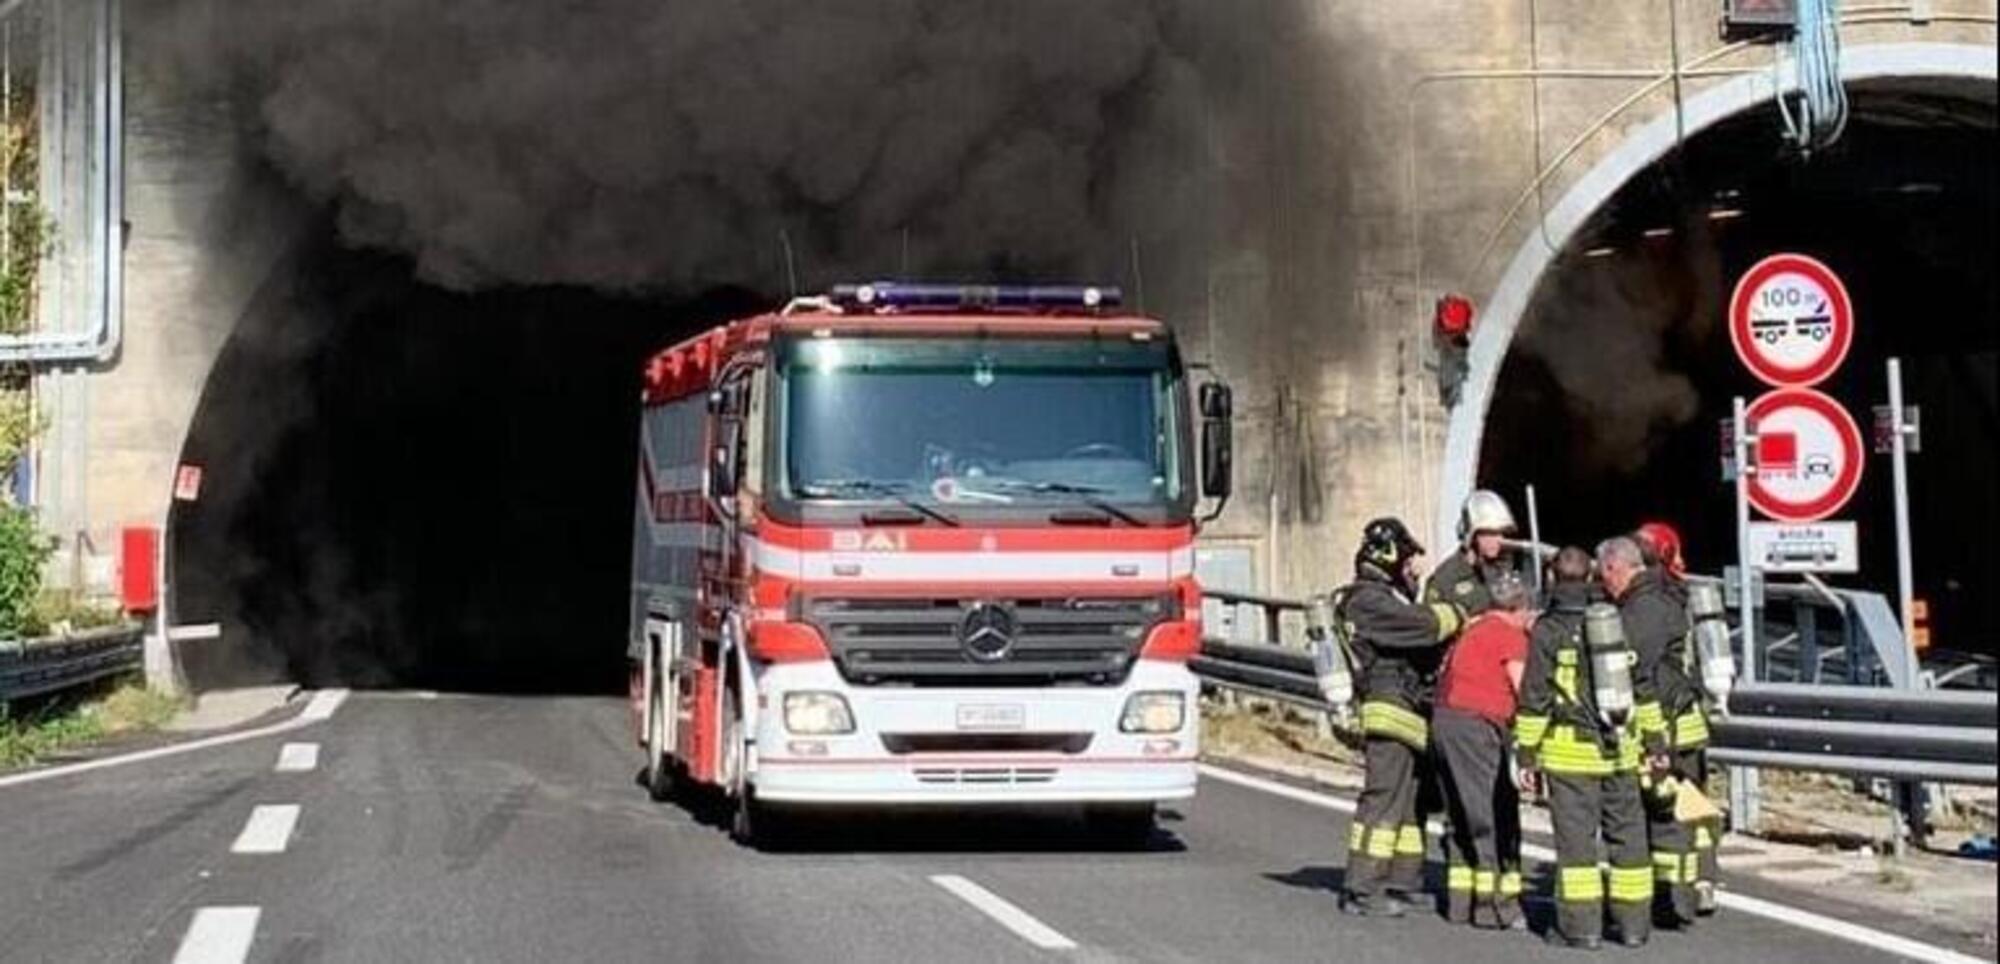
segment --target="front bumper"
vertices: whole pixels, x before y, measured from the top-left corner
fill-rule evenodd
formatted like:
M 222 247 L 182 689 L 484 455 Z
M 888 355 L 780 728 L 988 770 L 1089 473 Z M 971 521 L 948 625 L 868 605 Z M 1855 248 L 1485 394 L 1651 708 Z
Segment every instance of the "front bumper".
M 829 662 L 773 665 L 760 675 L 762 706 L 750 773 L 758 798 L 766 802 L 811 805 L 941 805 L 1119 803 L 1137 804 L 1187 799 L 1195 793 L 1199 726 L 1198 685 L 1182 664 L 1140 660 L 1122 686 L 1094 688 L 909 688 L 848 686 Z M 1081 751 L 963 750 L 892 752 L 884 737 L 949 739 L 965 735 L 958 720 L 960 706 L 1020 707 L 1020 725 L 1003 731 L 1008 734 L 1089 734 L 1089 746 Z M 837 691 L 850 701 L 857 732 L 839 736 L 801 736 L 784 730 L 783 693 L 795 690 Z M 1136 691 L 1181 691 L 1187 710 L 1180 729 L 1172 733 L 1126 734 L 1117 728 L 1127 698 Z

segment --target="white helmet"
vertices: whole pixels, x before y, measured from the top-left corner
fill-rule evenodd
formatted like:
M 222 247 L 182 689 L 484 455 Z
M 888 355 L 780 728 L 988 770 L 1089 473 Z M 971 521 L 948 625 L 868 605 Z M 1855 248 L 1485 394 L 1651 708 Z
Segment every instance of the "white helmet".
M 1472 492 L 1464 502 L 1458 526 L 1458 535 L 1461 543 L 1468 543 L 1475 533 L 1484 532 L 1513 533 L 1517 527 L 1514 517 L 1505 500 L 1495 492 L 1483 489 Z

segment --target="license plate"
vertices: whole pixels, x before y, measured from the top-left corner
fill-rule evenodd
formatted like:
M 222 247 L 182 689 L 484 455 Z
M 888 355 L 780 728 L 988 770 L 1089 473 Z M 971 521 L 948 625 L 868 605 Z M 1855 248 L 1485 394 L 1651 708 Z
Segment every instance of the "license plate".
M 961 730 L 1016 730 L 1025 727 L 1025 706 L 1018 704 L 960 704 L 957 708 L 957 727 Z

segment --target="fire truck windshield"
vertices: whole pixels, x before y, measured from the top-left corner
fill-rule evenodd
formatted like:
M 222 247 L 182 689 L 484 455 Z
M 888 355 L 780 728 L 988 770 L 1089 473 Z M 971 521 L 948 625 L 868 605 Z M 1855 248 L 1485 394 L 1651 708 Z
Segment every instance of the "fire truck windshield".
M 968 517 L 1049 519 L 1051 511 L 1100 514 L 1106 522 L 1157 523 L 1185 519 L 1190 504 L 1180 369 L 1170 347 L 1160 341 L 1090 339 L 1001 339 L 853 337 L 798 339 L 780 345 L 773 453 L 781 503 L 823 506 L 872 502 L 947 508 L 953 520 Z

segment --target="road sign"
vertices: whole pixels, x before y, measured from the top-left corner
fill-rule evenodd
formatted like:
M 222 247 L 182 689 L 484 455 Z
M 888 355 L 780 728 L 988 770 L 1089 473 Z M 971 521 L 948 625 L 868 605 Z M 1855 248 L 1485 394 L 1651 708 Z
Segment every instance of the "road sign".
M 1841 280 L 1820 261 L 1798 254 L 1778 254 L 1763 259 L 1746 272 L 1737 284 L 1730 305 L 1730 335 L 1737 355 L 1756 377 L 1774 387 L 1808 387 L 1823 380 L 1841 366 L 1853 341 L 1854 327 L 1852 304 Z
M 1892 407 L 1885 405 L 1875 405 L 1873 409 L 1873 449 L 1876 454 L 1893 454 L 1896 426 Z M 1902 428 L 1905 439 L 1905 451 L 1909 454 L 1921 453 L 1920 406 L 1908 405 L 1904 408 Z
M 1749 526 L 1749 549 L 1752 562 L 1764 572 L 1789 573 L 1815 572 L 1853 573 L 1859 570 L 1858 525 L 1850 521 L 1827 521 L 1802 524 L 1757 522 Z
M 1798 523 L 1816 522 L 1843 508 L 1860 484 L 1865 450 L 1861 433 L 1853 417 L 1836 401 L 1811 389 L 1790 388 L 1771 391 L 1751 404 L 1746 414 L 1755 441 L 1754 472 L 1748 480 L 1747 496 L 1752 506 L 1778 521 Z
M 195 502 L 199 497 L 203 476 L 202 466 L 184 463 L 179 466 L 175 476 L 173 494 L 175 501 Z

